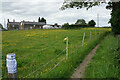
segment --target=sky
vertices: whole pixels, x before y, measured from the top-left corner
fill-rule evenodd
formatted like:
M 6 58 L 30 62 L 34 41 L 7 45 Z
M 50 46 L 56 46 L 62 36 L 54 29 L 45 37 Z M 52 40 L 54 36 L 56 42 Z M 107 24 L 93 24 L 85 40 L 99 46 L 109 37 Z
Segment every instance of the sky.
M 99 14 L 99 23 L 100 27 L 103 26 L 110 26 L 110 24 L 108 24 L 108 22 L 111 17 L 110 12 L 111 14 L 111 10 L 108 10 L 105 8 L 107 4 L 101 4 L 103 5 L 93 7 L 88 10 L 84 9 L 86 8 L 78 9 L 74 9 L 76 8 L 72 9 L 71 8 L 64 10 L 60 10 L 60 8 L 62 5 L 64 1 L 62 0 L 51 0 L 47 1 L 43 0 L 18 0 L 20 1 L 12 0 L 4 0 L 4 2 L 3 0 L 1 4 L 0 2 L 0 5 L 3 5 L 1 6 L 0 7 L 0 24 L 1 22 L 4 26 L 4 20 L 5 20 L 7 24 L 7 19 L 10 19 L 8 20 L 13 21 L 14 18 L 16 22 L 23 21 L 21 20 L 30 21 L 38 21 L 38 17 L 43 17 L 47 20 L 47 24 L 52 24 L 57 23 L 61 25 L 68 22 L 70 24 L 74 24 L 77 20 L 78 19 L 85 19 L 86 21 L 87 22 L 93 19 L 97 24 L 97 14 Z

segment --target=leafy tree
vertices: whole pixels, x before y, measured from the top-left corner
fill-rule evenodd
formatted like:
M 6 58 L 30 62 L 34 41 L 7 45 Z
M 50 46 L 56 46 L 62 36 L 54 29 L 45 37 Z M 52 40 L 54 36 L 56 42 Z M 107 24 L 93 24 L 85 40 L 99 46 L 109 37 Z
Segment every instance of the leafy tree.
M 1 23 L 0 24 L 0 28 L 3 29 L 3 27 Z
M 94 20 L 92 20 L 88 22 L 88 25 L 92 27 L 95 27 L 96 24 Z
M 62 25 L 62 28 L 67 29 L 69 29 L 69 23 L 66 23 Z
M 59 27 L 58 23 L 53 24 L 58 27 Z
M 59 24 L 56 23 L 53 25 L 57 26 Z
M 7 20 L 9 22 L 10 22 L 8 18 Z
M 38 18 L 38 22 L 41 22 L 40 17 Z
M 116 34 L 120 34 L 120 9 L 115 10 L 117 11 L 113 11 L 111 15 L 112 15 L 111 19 L 110 19 L 109 23 L 111 23 L 112 27 L 112 31 L 116 33 Z
M 42 16 L 41 20 L 39 16 L 38 21 L 39 22 L 45 22 L 46 24 L 46 18 L 45 20 Z
M 45 20 L 42 16 L 41 21 L 42 22 L 46 22 L 46 18 Z
M 113 2 L 116 0 L 111 0 L 108 2 L 104 2 L 101 0 L 95 0 L 95 2 L 90 2 L 91 0 L 90 1 L 88 0 L 88 2 L 85 0 L 81 0 L 78 2 L 75 1 L 77 0 L 65 0 L 61 8 L 63 10 L 65 10 L 67 8 L 75 8 L 79 9 L 82 8 L 86 8 L 87 10 L 92 7 L 98 5 L 102 4 L 103 3 L 107 3 L 108 5 L 107 4 L 106 9 L 111 9 L 112 10 L 111 17 L 110 21 L 108 22 L 110 22 L 112 27 L 112 31 L 116 34 L 120 34 L 120 0 L 117 1 L 119 2 Z
M 75 24 L 86 24 L 86 23 L 84 19 L 78 19 Z

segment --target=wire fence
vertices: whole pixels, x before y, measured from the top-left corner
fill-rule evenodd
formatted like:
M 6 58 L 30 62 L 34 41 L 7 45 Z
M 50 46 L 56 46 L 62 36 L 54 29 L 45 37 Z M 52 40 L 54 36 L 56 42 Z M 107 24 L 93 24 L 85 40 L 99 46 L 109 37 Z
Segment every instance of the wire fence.
M 25 76 L 22 78 L 26 78 L 38 71 L 40 70 L 51 62 L 55 60 L 55 59 L 61 55 L 62 55 L 62 53 L 67 49 L 63 49 L 65 50 L 62 50 L 59 54 L 49 61 L 43 65 L 41 66 L 37 69 L 33 70 L 34 71 Z M 61 42 L 60 40 L 59 42 L 58 41 L 54 42 L 54 43 L 49 45 L 49 46 L 44 48 L 39 51 L 35 52 L 36 53 L 41 52 L 45 50 L 51 48 L 49 47 L 53 47 L 53 45 L 55 45 Z M 67 58 L 62 58 L 62 60 L 61 60 L 47 72 L 48 73 L 55 69 L 60 63 L 66 59 Z M 79 45 L 78 47 L 78 44 L 74 46 L 77 46 L 77 48 L 71 52 L 70 51 L 69 56 L 73 53 L 76 53 L 74 52 L 78 51 L 79 48 L 83 46 L 81 45 L 82 46 Z M 85 39 L 85 32 L 83 36 Z M 82 42 L 84 41 L 80 42 L 80 43 L 84 43 Z M 19 59 L 21 58 L 16 58 Z M 7 60 L 2 60 L 5 61 Z M 91 35 L 91 31 L 90 34 Z M 89 37 L 91 38 L 91 36 Z M 68 48 L 70 48 L 69 46 Z M 25 57 L 24 55 L 23 57 Z M 96 35 L 96 34 L 95 33 L 95 35 Z M 27 54 L 27 56 L 28 56 L 28 55 Z M 45 73 L 45 74 L 46 74 L 47 73 Z
M 65 49 L 55 57 L 49 61 L 41 67 L 35 70 L 31 73 L 24 77 L 22 78 L 25 78 L 31 75 L 37 71 L 44 67 L 48 64 L 54 60 L 59 56 L 61 55 L 64 50 L 65 52 Z
M 48 64 L 59 56 L 60 56 L 63 51 L 65 51 L 65 48 L 61 53 L 51 60 L 45 64 L 41 67 L 31 73 L 24 77 L 25 78 L 31 75 L 39 70 Z M 67 58 L 64 58 L 58 62 L 54 67 L 51 67 L 53 68 L 49 70 L 48 73 L 50 72 L 57 67 L 60 63 L 66 59 Z M 68 55 L 70 55 L 75 52 L 80 48 L 78 47 L 77 49 L 71 52 L 72 53 Z M 45 72 L 44 76 L 46 74 Z M 84 36 L 85 38 L 85 35 Z M 78 44 L 77 43 L 77 45 L 78 45 Z M 69 48 L 70 48 L 70 47 L 69 46 Z

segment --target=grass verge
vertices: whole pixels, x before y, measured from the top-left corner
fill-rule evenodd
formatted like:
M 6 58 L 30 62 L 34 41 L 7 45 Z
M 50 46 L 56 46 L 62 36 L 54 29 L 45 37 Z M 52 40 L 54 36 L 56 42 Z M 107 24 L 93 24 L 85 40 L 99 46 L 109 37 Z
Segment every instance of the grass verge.
M 109 35 L 101 42 L 100 46 L 96 52 L 96 53 L 92 60 L 89 64 L 86 70 L 85 74 L 85 78 L 119 78 L 120 80 L 120 70 L 118 61 L 120 60 L 120 54 L 119 56 L 120 52 L 119 54 L 116 50 L 118 46 L 117 41 L 118 43 L 118 39 L 111 34 Z

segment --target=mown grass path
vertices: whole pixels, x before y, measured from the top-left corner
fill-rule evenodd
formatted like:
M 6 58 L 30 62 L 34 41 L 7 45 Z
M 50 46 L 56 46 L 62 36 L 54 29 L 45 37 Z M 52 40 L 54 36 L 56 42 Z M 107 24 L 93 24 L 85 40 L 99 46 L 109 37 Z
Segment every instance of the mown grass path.
M 88 64 L 89 63 L 96 52 L 96 51 L 99 46 L 99 44 L 88 54 L 80 65 L 81 66 L 79 66 L 74 70 L 76 71 L 72 74 L 71 78 L 83 78 L 84 76 L 85 70 Z

